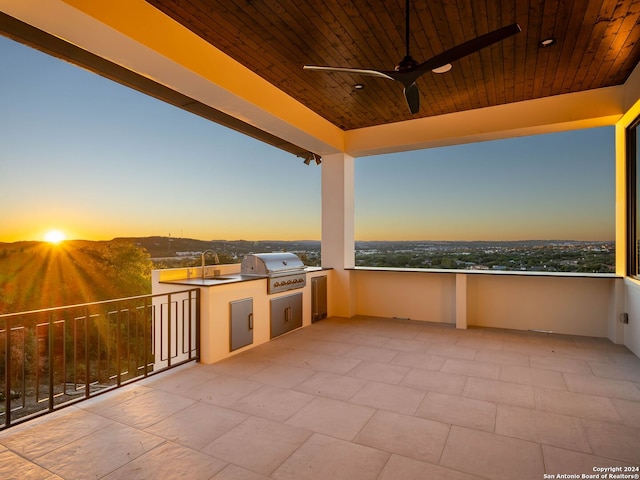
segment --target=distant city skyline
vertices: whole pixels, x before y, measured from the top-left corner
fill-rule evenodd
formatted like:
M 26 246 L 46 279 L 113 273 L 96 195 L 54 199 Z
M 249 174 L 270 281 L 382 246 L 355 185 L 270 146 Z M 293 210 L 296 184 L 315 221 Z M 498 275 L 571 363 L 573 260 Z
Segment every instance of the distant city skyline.
M 4 61 L 0 77 L 0 216 L 0 241 L 42 240 L 46 232 L 57 229 L 71 239 L 104 240 L 126 236 L 137 237 L 158 235 L 204 239 L 288 240 L 321 239 L 321 167 L 304 165 L 299 158 L 0 36 L 0 57 Z M 360 158 L 356 159 L 356 207 L 355 230 L 357 240 L 503 240 L 536 239 L 611 240 L 614 236 L 614 160 L 613 127 Z

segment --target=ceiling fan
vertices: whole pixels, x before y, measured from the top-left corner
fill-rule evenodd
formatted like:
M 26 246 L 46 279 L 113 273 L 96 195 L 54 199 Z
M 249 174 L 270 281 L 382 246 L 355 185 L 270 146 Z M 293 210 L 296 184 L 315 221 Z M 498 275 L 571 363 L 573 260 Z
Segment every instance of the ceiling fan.
M 512 24 L 480 36 L 456 46 L 437 55 L 422 63 L 419 63 L 411 57 L 409 52 L 410 34 L 410 0 L 406 0 L 406 55 L 393 70 L 389 71 L 369 69 L 306 65 L 302 68 L 308 70 L 321 71 L 356 74 L 378 77 L 397 81 L 403 84 L 406 101 L 412 114 L 418 113 L 420 106 L 420 98 L 419 91 L 415 83 L 418 78 L 428 71 L 441 70 L 437 73 L 447 71 L 450 63 L 509 37 L 520 32 L 522 28 L 516 23 Z

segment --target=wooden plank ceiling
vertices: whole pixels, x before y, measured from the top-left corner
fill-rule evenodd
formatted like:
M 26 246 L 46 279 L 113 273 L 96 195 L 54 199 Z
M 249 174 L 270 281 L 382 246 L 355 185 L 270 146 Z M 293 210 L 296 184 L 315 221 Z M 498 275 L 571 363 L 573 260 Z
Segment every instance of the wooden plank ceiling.
M 452 71 L 444 74 L 425 73 L 417 82 L 421 95 L 421 110 L 415 115 L 411 115 L 404 98 L 402 85 L 393 81 L 360 75 L 306 71 L 302 69 L 304 64 L 392 70 L 405 55 L 405 0 L 146 0 L 152 5 L 334 124 L 346 130 L 622 84 L 640 60 L 640 0 L 434 0 L 411 1 L 410 54 L 419 62 L 475 37 L 515 22 L 521 26 L 522 33 L 454 62 Z M 539 48 L 539 41 L 550 37 L 556 38 L 556 45 Z M 354 90 L 356 84 L 365 85 L 363 90 Z

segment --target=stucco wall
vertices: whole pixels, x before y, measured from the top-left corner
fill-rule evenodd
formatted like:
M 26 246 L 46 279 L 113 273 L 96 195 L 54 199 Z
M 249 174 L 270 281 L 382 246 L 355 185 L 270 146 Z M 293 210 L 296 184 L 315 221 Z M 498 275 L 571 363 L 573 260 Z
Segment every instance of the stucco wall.
M 629 319 L 629 323 L 624 326 L 624 344 L 633 352 L 640 357 L 640 284 L 636 281 L 629 279 L 625 279 L 625 304 Z
M 573 334 L 607 338 L 611 303 L 615 279 L 611 278 L 537 277 L 525 276 L 500 276 L 476 275 L 469 276 L 467 297 L 468 321 L 469 325 L 526 330 L 543 330 L 566 334 Z
M 565 277 L 542 276 L 463 274 L 467 281 L 466 289 L 456 289 L 456 274 L 357 270 L 352 272 L 356 278 L 357 313 L 361 315 L 408 318 L 416 320 L 450 323 L 456 323 L 456 295 L 466 294 L 466 298 L 458 300 L 458 308 L 466 307 L 466 322 L 468 326 L 481 326 L 525 330 L 546 330 L 559 333 L 601 337 L 608 337 L 608 326 L 612 318 L 615 278 Z M 640 289 L 638 295 L 638 311 L 640 317 Z
M 356 297 L 358 314 L 391 318 L 396 317 L 435 322 L 455 323 L 455 274 L 431 274 L 407 272 L 381 271 L 356 271 Z

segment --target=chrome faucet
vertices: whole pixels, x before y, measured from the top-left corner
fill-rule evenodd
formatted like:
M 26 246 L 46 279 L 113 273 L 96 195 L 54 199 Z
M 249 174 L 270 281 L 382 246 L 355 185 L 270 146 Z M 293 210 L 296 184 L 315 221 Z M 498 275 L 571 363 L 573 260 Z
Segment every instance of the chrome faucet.
M 205 258 L 207 253 L 212 253 L 214 256 L 214 260 L 215 264 L 219 264 L 219 259 L 217 253 L 216 253 L 211 250 L 205 250 L 201 255 L 202 274 L 202 278 L 206 278 L 205 271 Z

